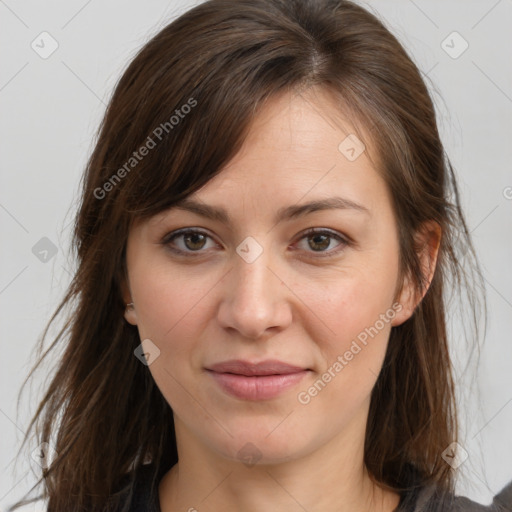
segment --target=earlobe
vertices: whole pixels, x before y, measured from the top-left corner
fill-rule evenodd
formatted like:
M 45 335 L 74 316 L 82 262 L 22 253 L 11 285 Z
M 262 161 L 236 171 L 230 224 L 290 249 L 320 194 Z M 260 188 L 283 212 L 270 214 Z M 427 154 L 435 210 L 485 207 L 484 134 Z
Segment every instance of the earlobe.
M 131 302 L 127 304 L 126 305 L 124 315 L 125 319 L 131 324 L 133 325 L 137 325 L 137 318 L 134 304 L 135 303 Z
M 402 307 L 395 317 L 390 325 L 397 326 L 403 323 L 410 318 L 430 287 L 435 271 L 441 239 L 441 227 L 436 221 L 427 221 L 422 226 L 415 236 L 415 249 L 419 259 L 423 277 L 423 290 L 419 291 L 414 281 L 409 273 L 404 280 L 404 283 L 397 300 Z
M 122 280 L 120 286 L 122 299 L 125 304 L 124 317 L 128 323 L 133 325 L 137 325 L 137 317 L 134 304 L 131 297 L 131 293 L 129 289 L 127 282 L 127 278 L 125 275 L 125 279 Z
M 396 314 L 390 324 L 394 327 L 400 325 L 411 317 L 415 309 L 414 290 L 414 285 L 409 276 L 405 276 L 404 283 L 396 301 L 399 307 L 395 308 Z

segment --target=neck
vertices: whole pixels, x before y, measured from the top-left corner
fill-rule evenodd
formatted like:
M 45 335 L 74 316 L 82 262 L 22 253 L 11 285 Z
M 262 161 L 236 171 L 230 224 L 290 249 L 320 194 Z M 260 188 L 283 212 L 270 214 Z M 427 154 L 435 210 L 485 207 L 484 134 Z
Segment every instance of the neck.
M 224 512 L 261 512 L 271 510 L 277 512 L 303 511 L 314 512 L 393 512 L 399 504 L 399 494 L 383 489 L 372 481 L 363 463 L 364 435 L 359 435 L 355 443 L 353 433 L 346 432 L 331 439 L 318 449 L 302 457 L 290 461 L 273 464 L 257 464 L 250 466 L 222 457 L 208 449 L 177 420 L 176 425 L 179 461 L 163 478 L 159 486 L 160 505 L 162 512 L 175 512 L 179 511 Z M 365 433 L 359 424 L 355 431 Z

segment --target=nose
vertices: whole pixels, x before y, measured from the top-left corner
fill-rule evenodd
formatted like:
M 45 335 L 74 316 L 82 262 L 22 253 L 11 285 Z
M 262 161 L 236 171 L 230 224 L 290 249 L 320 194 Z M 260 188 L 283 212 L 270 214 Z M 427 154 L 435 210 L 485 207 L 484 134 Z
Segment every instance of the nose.
M 233 254 L 233 266 L 223 280 L 222 300 L 218 312 L 218 320 L 221 326 L 225 329 L 238 331 L 238 335 L 246 339 L 256 340 L 285 329 L 291 323 L 292 317 L 291 305 L 289 299 L 291 292 L 280 276 L 279 268 L 269 250 L 265 249 L 254 259 L 246 256 L 243 252 Z M 252 245 L 251 252 L 256 249 Z

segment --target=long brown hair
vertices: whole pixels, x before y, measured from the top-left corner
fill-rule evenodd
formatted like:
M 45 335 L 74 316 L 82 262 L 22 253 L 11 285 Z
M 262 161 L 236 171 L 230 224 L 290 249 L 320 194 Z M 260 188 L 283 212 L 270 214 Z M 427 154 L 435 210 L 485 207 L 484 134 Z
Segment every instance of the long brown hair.
M 446 292 L 456 288 L 468 290 L 474 328 L 477 332 L 478 305 L 472 285 L 481 275 L 460 205 L 455 174 L 444 150 L 437 128 L 435 109 L 421 73 L 399 42 L 377 17 L 349 0 L 209 0 L 190 10 L 165 27 L 141 49 L 120 78 L 109 103 L 83 178 L 82 194 L 74 228 L 73 249 L 78 265 L 72 283 L 41 338 L 41 348 L 53 321 L 68 309 L 64 326 L 31 371 L 27 379 L 52 350 L 62 348 L 54 376 L 30 424 L 26 439 L 34 428 L 39 443 L 48 441 L 57 454 L 41 476 L 50 512 L 116 510 L 132 488 L 123 479 L 129 471 L 152 459 L 157 469 L 154 483 L 178 460 L 172 412 L 147 369 L 132 353 L 140 343 L 137 328 L 125 322 L 121 288 L 125 278 L 125 246 L 131 222 L 155 215 L 208 183 L 239 150 L 260 107 L 275 94 L 318 86 L 329 92 L 364 140 L 363 130 L 371 135 L 366 145 L 375 148 L 375 163 L 390 189 L 399 234 L 401 279 L 410 275 L 420 293 L 425 285 L 414 236 L 424 221 L 434 220 L 443 228 L 436 269 L 430 287 L 411 318 L 391 331 L 386 358 L 372 394 L 366 434 L 364 461 L 373 480 L 397 492 L 410 486 L 408 468 L 413 467 L 421 484 L 434 484 L 445 490 L 453 490 L 453 472 L 440 455 L 456 439 L 458 430 L 453 378 L 447 337 Z

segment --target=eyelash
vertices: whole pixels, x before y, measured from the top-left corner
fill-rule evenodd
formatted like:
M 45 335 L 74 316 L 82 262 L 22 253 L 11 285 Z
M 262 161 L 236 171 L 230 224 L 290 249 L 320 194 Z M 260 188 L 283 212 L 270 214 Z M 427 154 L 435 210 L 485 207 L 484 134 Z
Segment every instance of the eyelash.
M 314 254 L 314 258 L 328 258 L 336 256 L 347 247 L 351 246 L 352 242 L 348 237 L 344 237 L 333 231 L 323 228 L 311 228 L 303 233 L 299 241 L 314 235 L 326 235 L 339 241 L 341 245 L 336 249 L 328 252 L 326 251 L 305 251 Z M 171 243 L 177 238 L 189 234 L 200 234 L 212 239 L 212 237 L 207 233 L 200 230 L 188 228 L 185 228 L 169 233 L 162 238 L 161 243 L 174 253 L 181 255 L 185 255 L 188 257 L 200 257 L 204 251 L 200 250 L 196 251 L 184 251 L 171 246 Z

